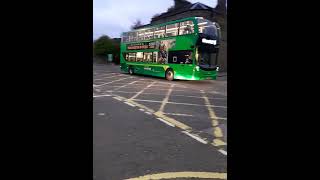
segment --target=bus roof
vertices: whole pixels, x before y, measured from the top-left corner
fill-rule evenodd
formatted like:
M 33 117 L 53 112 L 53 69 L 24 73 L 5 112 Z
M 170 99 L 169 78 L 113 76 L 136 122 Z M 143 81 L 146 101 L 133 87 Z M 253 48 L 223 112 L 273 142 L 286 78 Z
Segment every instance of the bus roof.
M 188 18 L 184 18 L 176 20 L 165 22 L 167 23 L 155 24 L 156 25 L 149 24 L 141 26 L 137 29 L 135 29 L 131 31 L 124 32 L 120 35 L 122 36 L 125 33 L 131 32 L 135 32 L 150 28 L 158 27 L 163 26 L 174 23 L 185 21 L 189 20 L 193 20 L 197 18 L 203 18 L 201 17 L 186 17 Z

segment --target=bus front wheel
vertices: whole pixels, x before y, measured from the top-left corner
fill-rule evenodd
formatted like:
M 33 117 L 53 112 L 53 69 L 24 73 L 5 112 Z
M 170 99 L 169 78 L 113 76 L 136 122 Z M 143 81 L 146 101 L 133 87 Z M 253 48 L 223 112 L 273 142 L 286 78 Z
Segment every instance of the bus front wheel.
M 172 81 L 174 78 L 174 73 L 172 69 L 167 69 L 169 70 L 166 70 L 165 76 L 167 80 Z
M 132 75 L 134 74 L 134 71 L 132 67 L 129 67 L 128 72 L 131 76 Z

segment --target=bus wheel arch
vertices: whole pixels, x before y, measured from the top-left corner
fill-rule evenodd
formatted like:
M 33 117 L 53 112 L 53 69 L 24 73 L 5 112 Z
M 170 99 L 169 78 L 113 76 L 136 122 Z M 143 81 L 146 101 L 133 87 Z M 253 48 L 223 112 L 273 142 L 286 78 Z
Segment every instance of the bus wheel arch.
M 174 70 L 172 68 L 168 68 L 165 72 L 165 78 L 170 81 L 174 80 Z

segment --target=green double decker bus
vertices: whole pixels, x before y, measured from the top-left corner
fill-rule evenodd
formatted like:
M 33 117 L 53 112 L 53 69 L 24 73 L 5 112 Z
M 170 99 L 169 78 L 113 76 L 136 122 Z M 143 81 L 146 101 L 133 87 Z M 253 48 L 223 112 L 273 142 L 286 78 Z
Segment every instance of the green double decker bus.
M 210 21 L 201 17 L 190 17 L 165 23 L 151 26 L 151 25 L 140 28 L 133 31 L 122 33 L 120 49 L 120 63 L 121 71 L 131 74 L 139 74 L 163 77 L 170 81 L 174 79 L 195 80 L 216 79 L 218 67 L 217 66 L 217 60 L 219 51 L 220 35 L 220 28 L 218 24 Z

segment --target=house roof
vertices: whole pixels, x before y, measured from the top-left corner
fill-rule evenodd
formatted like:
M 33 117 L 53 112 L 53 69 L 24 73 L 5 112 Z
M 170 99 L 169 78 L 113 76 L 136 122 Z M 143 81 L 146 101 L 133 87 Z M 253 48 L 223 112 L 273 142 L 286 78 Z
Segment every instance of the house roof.
M 163 13 L 158 16 L 157 16 L 151 19 L 154 20 L 155 20 L 163 18 L 170 16 L 174 16 L 173 15 L 182 13 L 187 11 L 196 10 L 201 10 L 216 11 L 214 12 L 218 13 L 215 9 L 211 7 L 206 5 L 199 2 L 191 4 L 189 4 L 177 9 L 174 9 L 168 12 Z

